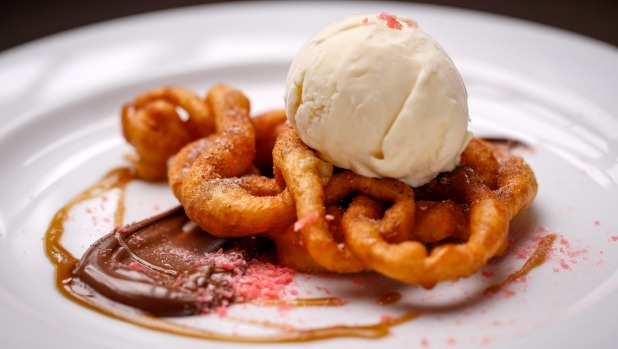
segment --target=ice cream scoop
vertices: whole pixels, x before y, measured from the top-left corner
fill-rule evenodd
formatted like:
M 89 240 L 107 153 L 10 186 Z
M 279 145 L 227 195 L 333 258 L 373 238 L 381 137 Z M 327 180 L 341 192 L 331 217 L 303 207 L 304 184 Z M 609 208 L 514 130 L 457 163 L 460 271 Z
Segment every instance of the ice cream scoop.
M 453 170 L 458 164 L 462 152 L 472 135 L 467 129 L 469 120 L 466 89 L 458 71 L 449 57 L 436 41 L 420 30 L 412 20 L 383 13 L 350 16 L 326 26 L 312 37 L 300 50 L 291 65 L 287 78 L 285 96 L 287 116 L 305 143 L 316 151 L 320 157 L 336 166 L 351 170 L 364 176 L 396 178 L 412 186 L 419 186 L 429 181 L 441 172 Z

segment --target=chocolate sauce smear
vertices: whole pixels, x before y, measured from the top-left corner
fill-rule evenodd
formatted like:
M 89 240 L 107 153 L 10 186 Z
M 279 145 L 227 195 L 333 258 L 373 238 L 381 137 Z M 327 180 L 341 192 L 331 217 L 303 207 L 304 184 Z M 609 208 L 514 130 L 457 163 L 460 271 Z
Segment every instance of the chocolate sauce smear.
M 183 316 L 208 312 L 216 307 L 228 305 L 236 300 L 231 277 L 244 273 L 248 261 L 269 247 L 269 241 L 263 238 L 253 237 L 234 239 L 224 239 L 212 236 L 190 222 L 180 207 L 148 219 L 117 228 L 93 244 L 79 261 L 73 272 L 72 287 L 84 287 L 114 301 L 137 308 L 157 316 Z
M 259 335 L 217 332 L 168 321 L 159 316 L 189 315 L 208 312 L 213 308 L 236 299 L 234 294 L 228 292 L 234 281 L 230 276 L 242 273 L 247 261 L 258 254 L 260 259 L 271 257 L 272 243 L 265 238 L 253 237 L 234 239 L 222 239 L 214 237 L 198 228 L 192 228 L 181 207 L 154 217 L 118 228 L 95 243 L 79 260 L 61 245 L 65 222 L 74 206 L 87 200 L 99 197 L 110 190 L 121 190 L 113 220 L 118 226 L 122 225 L 125 207 L 124 200 L 127 184 L 137 179 L 132 168 L 119 168 L 111 171 L 95 184 L 77 196 L 56 212 L 45 235 L 45 252 L 56 269 L 56 285 L 59 291 L 70 300 L 102 314 L 146 328 L 179 335 L 212 340 L 251 343 L 301 342 L 340 337 L 378 338 L 389 334 L 390 328 L 414 319 L 420 314 L 412 311 L 390 320 L 367 325 L 338 325 L 320 328 L 300 329 L 289 327 L 277 334 Z M 268 300 L 256 301 L 267 306 L 341 306 L 346 302 L 338 298 L 312 298 L 314 299 Z M 270 328 L 270 322 L 253 324 Z

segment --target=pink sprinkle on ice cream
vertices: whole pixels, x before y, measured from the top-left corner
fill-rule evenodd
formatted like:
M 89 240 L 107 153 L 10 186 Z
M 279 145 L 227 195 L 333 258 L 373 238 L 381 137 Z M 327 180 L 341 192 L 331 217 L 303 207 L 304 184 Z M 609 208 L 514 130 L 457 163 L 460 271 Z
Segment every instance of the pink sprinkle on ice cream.
M 392 29 L 402 30 L 403 26 L 397 19 L 397 15 L 392 15 L 388 13 L 384 12 L 383 12 L 377 17 L 380 19 L 386 21 L 388 27 Z

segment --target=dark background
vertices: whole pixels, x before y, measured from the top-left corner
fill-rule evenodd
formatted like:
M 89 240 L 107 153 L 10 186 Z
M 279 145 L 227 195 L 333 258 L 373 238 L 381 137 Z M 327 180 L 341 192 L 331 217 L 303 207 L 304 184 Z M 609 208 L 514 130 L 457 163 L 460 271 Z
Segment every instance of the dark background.
M 0 0 L 0 51 L 55 33 L 89 24 L 120 17 L 141 13 L 177 7 L 226 1 L 186 0 L 47 0 Z M 606 42 L 618 47 L 618 0 L 441 0 L 425 1 L 421 0 L 415 2 L 444 5 L 493 13 L 524 19 L 564 29 Z

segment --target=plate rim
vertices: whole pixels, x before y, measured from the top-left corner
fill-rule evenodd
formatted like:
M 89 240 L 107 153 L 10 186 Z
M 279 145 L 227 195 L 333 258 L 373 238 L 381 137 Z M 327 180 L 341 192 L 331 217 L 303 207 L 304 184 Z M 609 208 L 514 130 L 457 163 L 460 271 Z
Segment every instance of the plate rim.
M 146 20 L 152 20 L 157 17 L 177 16 L 182 13 L 215 6 L 226 11 L 237 10 L 238 4 L 209 4 L 184 7 L 178 9 L 157 11 L 149 13 L 117 19 L 89 25 L 85 27 L 73 29 L 43 38 L 0 52 L 0 67 L 6 64 L 10 57 L 33 53 L 27 51 L 36 51 L 45 46 L 54 44 L 75 36 L 87 36 L 94 31 L 104 31 L 111 26 L 125 25 L 132 22 L 137 19 Z M 414 6 L 418 6 L 439 11 L 460 11 L 473 13 L 477 16 L 490 16 L 497 20 L 514 21 L 520 24 L 524 21 L 526 26 L 532 25 L 533 29 L 543 31 L 548 30 L 559 35 L 572 36 L 574 41 L 581 41 L 588 45 L 594 46 L 601 51 L 608 49 L 607 54 L 612 55 L 618 58 L 618 51 L 612 46 L 596 40 L 563 30 L 523 20 L 497 15 L 482 13 L 477 11 L 447 8 L 440 6 L 421 4 L 414 4 Z M 578 328 L 583 321 L 571 318 L 567 320 L 565 328 Z M 607 299 L 618 309 L 618 293 L 614 291 Z M 0 304 L 5 310 L 7 295 L 3 293 L 4 289 L 0 286 Z M 0 316 L 0 321 L 3 325 L 3 333 L 6 328 L 4 325 L 11 325 L 7 318 Z M 597 341 L 605 335 L 609 339 L 616 339 L 606 332 L 597 334 Z M 532 344 L 531 339 L 523 338 L 516 343 L 519 345 L 525 343 Z M 553 333 L 553 336 L 562 331 L 552 328 L 548 328 L 548 333 Z M 590 310 L 578 318 L 589 319 Z M 602 313 L 608 320 L 612 319 L 609 312 Z M 573 345 L 574 341 L 563 340 L 564 344 Z M 300 2 L 300 7 L 305 6 L 312 2 Z M 409 4 L 398 3 L 398 7 L 405 6 L 409 6 Z M 597 304 L 592 309 L 598 309 L 603 304 Z M 580 342 L 590 345 L 590 341 Z M 352 6 L 353 2 L 345 6 Z M 552 342 L 548 344 L 554 345 L 557 344 Z M 41 106 L 43 111 L 46 106 Z M 505 347 L 512 347 L 507 344 Z M 610 47 L 604 47 L 605 44 Z M 65 104 L 71 102 L 65 101 Z M 598 342 L 600 345 L 604 342 Z M 613 110 L 609 112 L 617 112 Z M 533 344 L 538 344 L 538 341 Z

